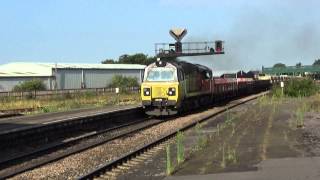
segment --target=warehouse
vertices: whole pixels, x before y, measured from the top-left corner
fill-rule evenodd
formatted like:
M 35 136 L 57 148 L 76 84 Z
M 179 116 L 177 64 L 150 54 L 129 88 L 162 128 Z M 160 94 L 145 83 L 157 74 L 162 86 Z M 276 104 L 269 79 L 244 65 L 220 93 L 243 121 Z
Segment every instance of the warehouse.
M 102 88 L 108 86 L 111 82 L 113 75 L 121 75 L 125 76 L 136 77 L 141 84 L 143 72 L 145 67 L 144 65 L 130 64 L 87 64 L 47 63 L 25 63 L 19 62 L 17 63 L 12 63 L 0 65 L 0 91 L 11 91 L 15 85 L 29 80 L 36 79 L 40 79 L 44 83 L 48 90 L 63 89 L 97 88 Z

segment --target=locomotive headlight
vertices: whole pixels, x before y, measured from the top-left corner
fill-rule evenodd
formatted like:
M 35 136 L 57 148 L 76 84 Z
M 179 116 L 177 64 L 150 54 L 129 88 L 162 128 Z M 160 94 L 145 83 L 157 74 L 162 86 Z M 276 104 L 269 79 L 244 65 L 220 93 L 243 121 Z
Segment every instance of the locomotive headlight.
M 175 96 L 176 94 L 176 89 L 174 88 L 169 88 L 168 91 L 168 95 L 171 96 Z
M 150 88 L 145 88 L 143 89 L 144 95 L 145 96 L 150 96 L 151 92 Z

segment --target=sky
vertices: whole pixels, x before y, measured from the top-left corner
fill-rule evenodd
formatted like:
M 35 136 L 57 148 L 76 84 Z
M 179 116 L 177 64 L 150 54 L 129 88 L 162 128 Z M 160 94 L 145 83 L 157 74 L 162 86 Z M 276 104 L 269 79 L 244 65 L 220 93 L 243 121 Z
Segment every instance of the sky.
M 320 57 L 320 13 L 319 9 L 320 1 L 314 0 L 262 0 L 258 1 L 244 0 L 227 0 L 223 1 L 213 0 L 121 0 L 114 1 L 110 0 L 52 0 L 48 1 L 38 0 L 23 1 L 19 0 L 1 0 L 0 5 L 0 64 L 21 61 L 25 62 L 98 63 L 105 59 L 112 58 L 116 59 L 123 54 L 143 53 L 154 56 L 154 43 L 161 42 L 174 42 L 167 31 L 174 27 L 188 28 L 188 33 L 183 41 L 213 41 L 217 39 L 225 41 L 226 55 L 185 58 L 181 59 L 206 65 L 215 70 L 259 69 L 263 66 L 267 67 L 279 62 L 294 66 L 298 61 L 305 65 L 312 64 L 315 59 Z

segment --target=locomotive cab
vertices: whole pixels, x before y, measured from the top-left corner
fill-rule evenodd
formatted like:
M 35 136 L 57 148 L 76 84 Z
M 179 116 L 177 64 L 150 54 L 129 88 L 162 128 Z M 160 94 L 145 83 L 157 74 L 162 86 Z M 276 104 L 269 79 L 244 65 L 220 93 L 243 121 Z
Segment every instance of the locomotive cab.
M 142 105 L 146 113 L 150 115 L 169 115 L 176 114 L 179 107 L 178 99 L 179 95 L 179 82 L 178 71 L 176 67 L 169 62 L 161 61 L 157 61 L 157 62 L 150 64 L 145 70 L 143 81 L 141 88 Z

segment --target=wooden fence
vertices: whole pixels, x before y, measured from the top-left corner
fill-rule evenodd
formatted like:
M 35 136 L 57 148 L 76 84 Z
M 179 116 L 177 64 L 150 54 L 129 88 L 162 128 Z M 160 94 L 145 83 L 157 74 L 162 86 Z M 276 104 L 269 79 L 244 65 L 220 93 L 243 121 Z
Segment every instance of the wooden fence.
M 55 90 L 37 91 L 17 92 L 12 91 L 8 92 L 0 92 L 0 99 L 11 98 L 21 99 L 26 98 L 48 98 L 58 96 L 70 95 L 79 94 L 83 94 L 87 93 L 99 95 L 107 93 L 116 93 L 116 88 L 91 88 L 89 89 L 75 89 L 59 90 Z M 128 88 L 120 89 L 120 92 L 136 92 L 136 93 L 140 91 L 140 87 L 126 87 Z

